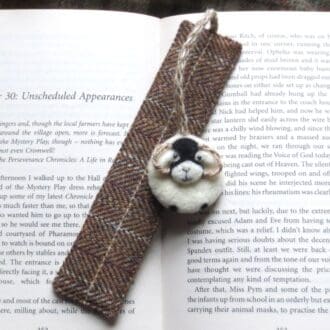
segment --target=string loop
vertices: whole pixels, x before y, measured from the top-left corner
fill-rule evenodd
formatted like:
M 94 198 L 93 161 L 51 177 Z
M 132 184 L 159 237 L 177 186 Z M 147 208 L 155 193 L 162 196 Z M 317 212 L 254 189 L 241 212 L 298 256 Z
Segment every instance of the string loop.
M 193 29 L 188 36 L 186 40 L 182 46 L 178 55 L 176 70 L 174 80 L 175 87 L 174 94 L 174 101 L 175 111 L 178 117 L 179 123 L 179 133 L 185 135 L 189 134 L 188 123 L 188 117 L 185 109 L 184 86 L 184 73 L 187 62 L 188 62 L 191 51 L 197 42 L 200 35 L 207 24 L 210 23 L 210 31 L 216 33 L 218 28 L 218 23 L 217 14 L 215 10 L 209 8 L 201 20 L 196 23 Z

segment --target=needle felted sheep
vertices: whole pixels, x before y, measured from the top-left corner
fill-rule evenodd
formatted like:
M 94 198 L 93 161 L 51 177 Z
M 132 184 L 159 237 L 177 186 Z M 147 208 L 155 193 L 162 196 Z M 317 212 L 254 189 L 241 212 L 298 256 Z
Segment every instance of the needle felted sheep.
M 201 139 L 192 135 L 185 135 L 177 134 L 156 147 L 148 164 L 148 177 L 149 185 L 154 195 L 164 207 L 179 213 L 194 213 L 205 209 L 216 201 L 222 190 L 222 182 L 221 178 L 222 164 L 219 154 Z

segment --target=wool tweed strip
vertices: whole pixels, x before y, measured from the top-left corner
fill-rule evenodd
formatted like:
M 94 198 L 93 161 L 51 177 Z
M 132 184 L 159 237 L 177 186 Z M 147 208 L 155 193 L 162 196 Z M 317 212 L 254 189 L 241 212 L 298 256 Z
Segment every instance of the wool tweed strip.
M 160 204 L 154 199 L 148 185 L 146 167 L 155 146 L 176 133 L 177 125 L 174 107 L 174 85 L 173 81 L 177 62 L 178 52 L 194 25 L 184 20 L 181 25 L 174 41 L 156 77 L 104 182 L 93 203 L 84 225 L 53 283 L 54 290 L 61 297 L 102 314 L 106 319 L 113 320 L 121 310 L 126 295 L 160 222 Z M 226 82 L 235 66 L 241 51 L 241 45 L 230 39 L 204 29 L 191 53 L 185 72 L 184 82 L 186 109 L 189 120 L 189 130 L 191 134 L 200 135 L 208 122 Z

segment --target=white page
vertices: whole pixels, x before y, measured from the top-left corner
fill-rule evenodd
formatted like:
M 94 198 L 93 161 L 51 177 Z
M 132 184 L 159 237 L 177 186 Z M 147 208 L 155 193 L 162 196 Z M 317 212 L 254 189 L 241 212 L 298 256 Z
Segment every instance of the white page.
M 197 225 L 189 224 L 183 219 L 163 219 L 168 225 L 164 239 L 163 262 L 164 312 L 165 329 L 290 330 L 329 329 L 330 247 L 329 235 L 330 139 L 329 111 L 330 105 L 330 55 L 329 14 L 325 13 L 219 13 L 219 33 L 230 36 L 244 44 L 242 56 L 212 118 L 205 137 L 216 145 L 224 160 L 225 192 L 210 215 L 196 217 L 204 220 Z M 186 15 L 162 20 L 163 56 L 171 41 L 180 22 L 183 18 L 195 21 L 202 16 Z
M 159 20 L 148 16 L 116 12 L 84 11 L 33 10 L 27 11 L 0 11 L 0 133 L 0 327 L 7 330 L 108 329 L 110 325 L 97 316 L 88 314 L 74 305 L 58 302 L 52 291 L 51 282 L 82 225 L 91 204 L 131 123 L 139 108 L 159 67 Z M 159 238 L 151 247 L 124 306 L 124 313 L 117 322 L 116 329 L 155 329 L 160 327 L 161 310 L 160 255 Z

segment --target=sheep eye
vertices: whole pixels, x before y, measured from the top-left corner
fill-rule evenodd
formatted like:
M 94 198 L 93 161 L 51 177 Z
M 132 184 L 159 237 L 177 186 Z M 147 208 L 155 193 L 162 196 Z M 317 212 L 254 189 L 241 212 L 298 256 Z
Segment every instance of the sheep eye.
M 173 160 L 175 161 L 179 160 L 180 157 L 179 156 L 176 152 L 173 156 Z

